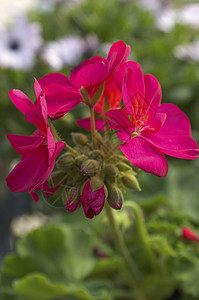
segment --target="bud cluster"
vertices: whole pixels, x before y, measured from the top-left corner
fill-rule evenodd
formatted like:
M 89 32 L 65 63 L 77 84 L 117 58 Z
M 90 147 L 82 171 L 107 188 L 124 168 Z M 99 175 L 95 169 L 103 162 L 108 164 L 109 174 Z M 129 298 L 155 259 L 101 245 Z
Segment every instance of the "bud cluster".
M 110 141 L 107 141 L 108 145 L 104 143 L 101 134 L 97 133 L 96 139 L 98 143 L 98 149 L 93 149 L 86 135 L 79 133 L 73 133 L 72 138 L 75 145 L 72 152 L 68 151 L 60 156 L 56 163 L 57 169 L 56 171 L 52 173 L 53 183 L 56 184 L 62 184 L 58 192 L 62 194 L 62 200 L 67 210 L 72 211 L 79 207 L 81 196 L 86 182 L 90 180 L 90 184 L 92 191 L 96 191 L 103 187 L 104 189 L 104 195 L 103 204 L 106 199 L 111 207 L 115 209 L 121 209 L 124 198 L 123 194 L 126 189 L 141 190 L 137 178 L 137 173 L 134 167 L 124 156 L 115 154 L 113 153 L 113 149 L 110 145 Z

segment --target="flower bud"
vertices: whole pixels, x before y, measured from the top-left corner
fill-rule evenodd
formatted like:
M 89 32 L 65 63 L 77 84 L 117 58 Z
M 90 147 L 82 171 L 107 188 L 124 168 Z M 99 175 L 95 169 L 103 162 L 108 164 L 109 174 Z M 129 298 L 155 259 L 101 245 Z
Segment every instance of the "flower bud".
M 83 163 L 84 162 L 89 159 L 88 158 L 88 157 L 83 154 L 82 155 L 78 155 L 75 159 L 75 164 L 79 167 L 81 167 Z
M 117 165 L 117 169 L 118 167 L 119 171 L 124 172 L 132 170 L 132 168 L 130 166 L 123 162 L 119 162 Z
M 140 191 L 141 189 L 139 185 L 139 183 L 137 179 L 134 175 L 128 173 L 126 174 L 121 177 L 122 181 L 122 182 L 126 188 L 127 187 L 129 189 L 138 190 Z
M 118 170 L 115 166 L 111 164 L 106 164 L 104 168 L 105 178 L 108 182 L 115 182 L 115 180 L 118 174 Z
M 56 164 L 57 168 L 64 170 L 69 167 L 70 167 L 74 164 L 75 160 L 73 154 L 72 154 L 68 152 L 60 156 L 60 158 L 58 159 Z
M 103 140 L 102 135 L 98 132 L 96 130 L 95 137 L 96 141 L 98 145 L 99 145 L 103 144 Z
M 72 139 L 75 144 L 84 145 L 86 145 L 89 141 L 86 135 L 79 133 L 71 133 Z
M 122 205 L 124 199 L 122 191 L 114 184 L 110 184 L 112 185 L 108 185 L 108 196 L 107 200 L 111 207 L 115 209 L 121 209 Z
M 99 171 L 99 167 L 100 167 L 98 162 L 97 161 L 92 159 L 89 159 L 84 162 L 83 163 L 81 167 L 81 171 L 85 174 L 89 175 L 87 176 L 92 176 L 97 175 L 95 174 Z
M 72 188 L 66 188 L 63 193 L 62 196 L 62 200 L 65 205 L 65 210 L 70 211 L 68 212 L 72 212 L 74 211 L 79 207 L 80 203 L 80 193 L 78 189 Z
M 94 149 L 96 150 L 91 151 L 88 153 L 88 157 L 90 157 L 90 158 L 98 160 L 102 158 L 102 152 L 101 154 L 100 150 Z

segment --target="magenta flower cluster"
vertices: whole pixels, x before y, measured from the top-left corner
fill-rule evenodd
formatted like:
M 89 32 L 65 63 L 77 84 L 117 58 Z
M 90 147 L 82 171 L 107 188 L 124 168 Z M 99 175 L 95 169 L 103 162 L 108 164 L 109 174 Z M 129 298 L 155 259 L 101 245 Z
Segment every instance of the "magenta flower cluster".
M 164 154 L 185 159 L 196 159 L 199 155 L 198 145 L 191 136 L 191 131 L 189 119 L 177 106 L 167 103 L 161 104 L 161 88 L 159 83 L 153 75 L 149 74 L 144 75 L 140 65 L 136 62 L 127 60 L 131 50 L 122 40 L 113 44 L 106 59 L 102 57 L 96 56 L 83 62 L 71 71 L 69 78 L 59 73 L 48 74 L 39 80 L 35 80 L 34 86 L 36 97 L 34 104 L 21 90 L 10 90 L 9 95 L 11 100 L 14 104 L 25 116 L 26 121 L 35 125 L 37 129 L 31 136 L 23 136 L 8 134 L 8 138 L 17 153 L 21 154 L 21 161 L 12 171 L 7 178 L 8 187 L 14 192 L 23 192 L 28 191 L 34 200 L 38 201 L 38 196 L 35 191 L 40 190 L 47 194 L 53 193 L 56 188 L 48 188 L 48 179 L 53 170 L 56 158 L 64 147 L 65 143 L 56 137 L 49 126 L 48 117 L 52 121 L 62 117 L 80 103 L 93 107 L 98 116 L 95 120 L 95 126 L 97 130 L 103 130 L 106 122 L 110 129 L 116 130 L 117 137 L 121 140 L 120 149 L 128 160 L 136 167 L 160 177 L 166 176 L 168 169 L 168 164 Z M 92 190 L 90 177 L 85 183 L 79 201 L 72 203 L 73 195 L 66 204 L 66 209 L 73 212 L 81 203 L 86 217 L 91 218 L 95 215 L 99 214 L 107 197 L 104 184 L 98 190 Z M 77 120 L 77 125 L 91 131 L 91 122 L 89 118 Z M 96 98 L 97 91 L 103 86 L 101 97 Z M 82 92 L 86 92 L 86 98 Z

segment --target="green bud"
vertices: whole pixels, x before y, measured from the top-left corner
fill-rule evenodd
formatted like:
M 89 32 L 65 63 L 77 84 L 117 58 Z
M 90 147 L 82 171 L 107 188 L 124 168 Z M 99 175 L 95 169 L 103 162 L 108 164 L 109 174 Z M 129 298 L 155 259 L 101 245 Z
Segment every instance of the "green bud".
M 124 201 L 123 193 L 122 192 L 115 184 L 110 184 L 112 185 L 108 185 L 108 199 L 107 197 L 108 202 L 112 208 L 117 209 L 121 209 L 123 201 Z
M 137 179 L 134 175 L 130 174 L 126 173 L 128 174 L 123 175 L 121 179 L 122 179 L 122 183 L 125 184 L 123 185 L 129 189 L 137 190 L 141 191 L 141 189 L 139 185 L 139 183 Z
M 123 162 L 119 162 L 118 164 L 117 162 L 117 168 L 120 170 L 118 171 L 124 172 L 132 170 L 132 168 L 130 166 Z
M 85 174 L 89 175 L 87 176 L 92 176 L 96 175 L 96 174 L 99 170 L 100 167 L 98 162 L 97 161 L 92 159 L 89 159 L 84 162 L 83 163 L 81 167 L 81 171 Z
M 96 130 L 95 137 L 96 141 L 98 145 L 104 144 L 103 143 L 103 139 L 101 134 L 97 131 Z
M 96 150 L 98 149 L 88 152 L 87 156 L 88 154 L 88 158 L 89 157 L 93 159 L 100 160 L 98 159 L 102 159 L 102 152 L 101 154 L 100 150 Z
M 57 168 L 64 170 L 69 167 L 73 166 L 75 161 L 74 156 L 70 153 L 68 152 L 64 154 L 59 157 L 59 159 L 58 159 L 56 164 Z
M 90 101 L 87 90 L 83 87 L 81 87 L 80 92 L 83 98 L 84 103 L 89 106 L 90 106 Z
M 92 100 L 92 106 L 94 106 L 98 101 L 101 97 L 104 91 L 105 82 L 103 82 L 96 92 Z
M 75 144 L 83 145 L 87 145 L 85 144 L 89 143 L 89 141 L 86 135 L 79 133 L 71 133 L 72 139 Z
M 91 179 L 91 180 L 90 184 L 93 191 L 100 189 L 104 184 L 104 183 L 100 177 L 98 176 L 93 176 Z
M 80 167 L 81 167 L 84 161 L 88 160 L 88 157 L 83 154 L 80 155 L 75 158 L 75 164 Z
M 115 180 L 118 174 L 118 170 L 115 166 L 111 164 L 106 164 L 104 168 L 105 178 L 108 182 L 115 182 Z

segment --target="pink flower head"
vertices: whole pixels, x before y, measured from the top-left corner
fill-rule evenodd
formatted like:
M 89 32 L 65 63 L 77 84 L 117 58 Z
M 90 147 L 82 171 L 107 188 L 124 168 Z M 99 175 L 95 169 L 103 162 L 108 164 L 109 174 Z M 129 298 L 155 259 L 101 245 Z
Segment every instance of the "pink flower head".
M 189 119 L 177 106 L 167 103 L 160 105 L 161 101 L 161 88 L 159 83 L 155 77 L 149 74 L 144 75 L 139 64 L 135 62 L 130 62 L 131 68 L 127 69 L 123 79 L 122 92 L 125 109 L 114 109 L 107 112 L 106 115 L 109 119 L 108 121 L 110 128 L 117 129 L 117 136 L 125 143 L 119 146 L 121 150 L 128 160 L 137 167 L 145 171 L 161 177 L 166 176 L 168 169 L 168 164 L 164 154 L 180 158 L 189 159 L 195 159 L 199 156 L 199 152 L 197 144 L 191 136 L 191 131 Z
M 47 110 L 49 118 L 53 120 L 57 119 L 61 117 L 71 110 L 76 106 L 83 101 L 80 91 L 80 87 L 73 84 L 73 82 L 64 75 L 60 73 L 51 73 L 43 77 L 38 81 L 43 93 L 45 93 L 45 96 L 47 104 Z
M 197 242 L 199 242 L 199 237 L 195 235 L 195 233 L 188 228 L 187 227 L 183 227 L 182 230 L 182 234 L 184 239 L 189 240 L 193 240 Z
M 113 80 L 113 74 L 119 69 L 121 65 L 125 63 L 129 55 L 130 51 L 130 47 L 126 45 L 123 41 L 119 41 L 114 43 L 110 49 L 107 59 L 97 56 L 82 63 L 79 67 L 75 68 L 71 74 L 72 78 L 74 78 L 78 82 L 80 86 L 84 87 L 87 91 L 91 101 L 94 95 L 102 83 L 105 81 L 107 82 Z
M 55 161 L 56 158 L 64 147 L 64 143 L 62 142 L 55 143 L 54 139 L 50 130 L 50 128 L 47 128 L 47 134 L 44 134 L 42 131 L 38 130 L 35 131 L 32 136 L 24 136 L 12 134 L 8 134 L 8 138 L 11 144 L 14 148 L 17 153 L 21 154 L 21 161 L 13 170 L 6 179 L 8 186 L 12 192 L 23 192 L 28 191 L 32 197 L 34 201 L 38 201 L 38 197 L 34 190 L 40 190 L 50 175 L 54 167 Z
M 102 211 L 106 197 L 105 192 L 105 188 L 103 184 L 99 189 L 93 191 L 91 185 L 91 178 L 85 183 L 80 199 L 74 203 L 72 203 L 74 197 L 76 193 L 75 191 L 73 195 L 72 195 L 70 199 L 67 201 L 65 209 L 71 212 L 75 211 L 79 206 L 81 202 L 84 212 L 85 216 L 90 219 L 97 215 Z

